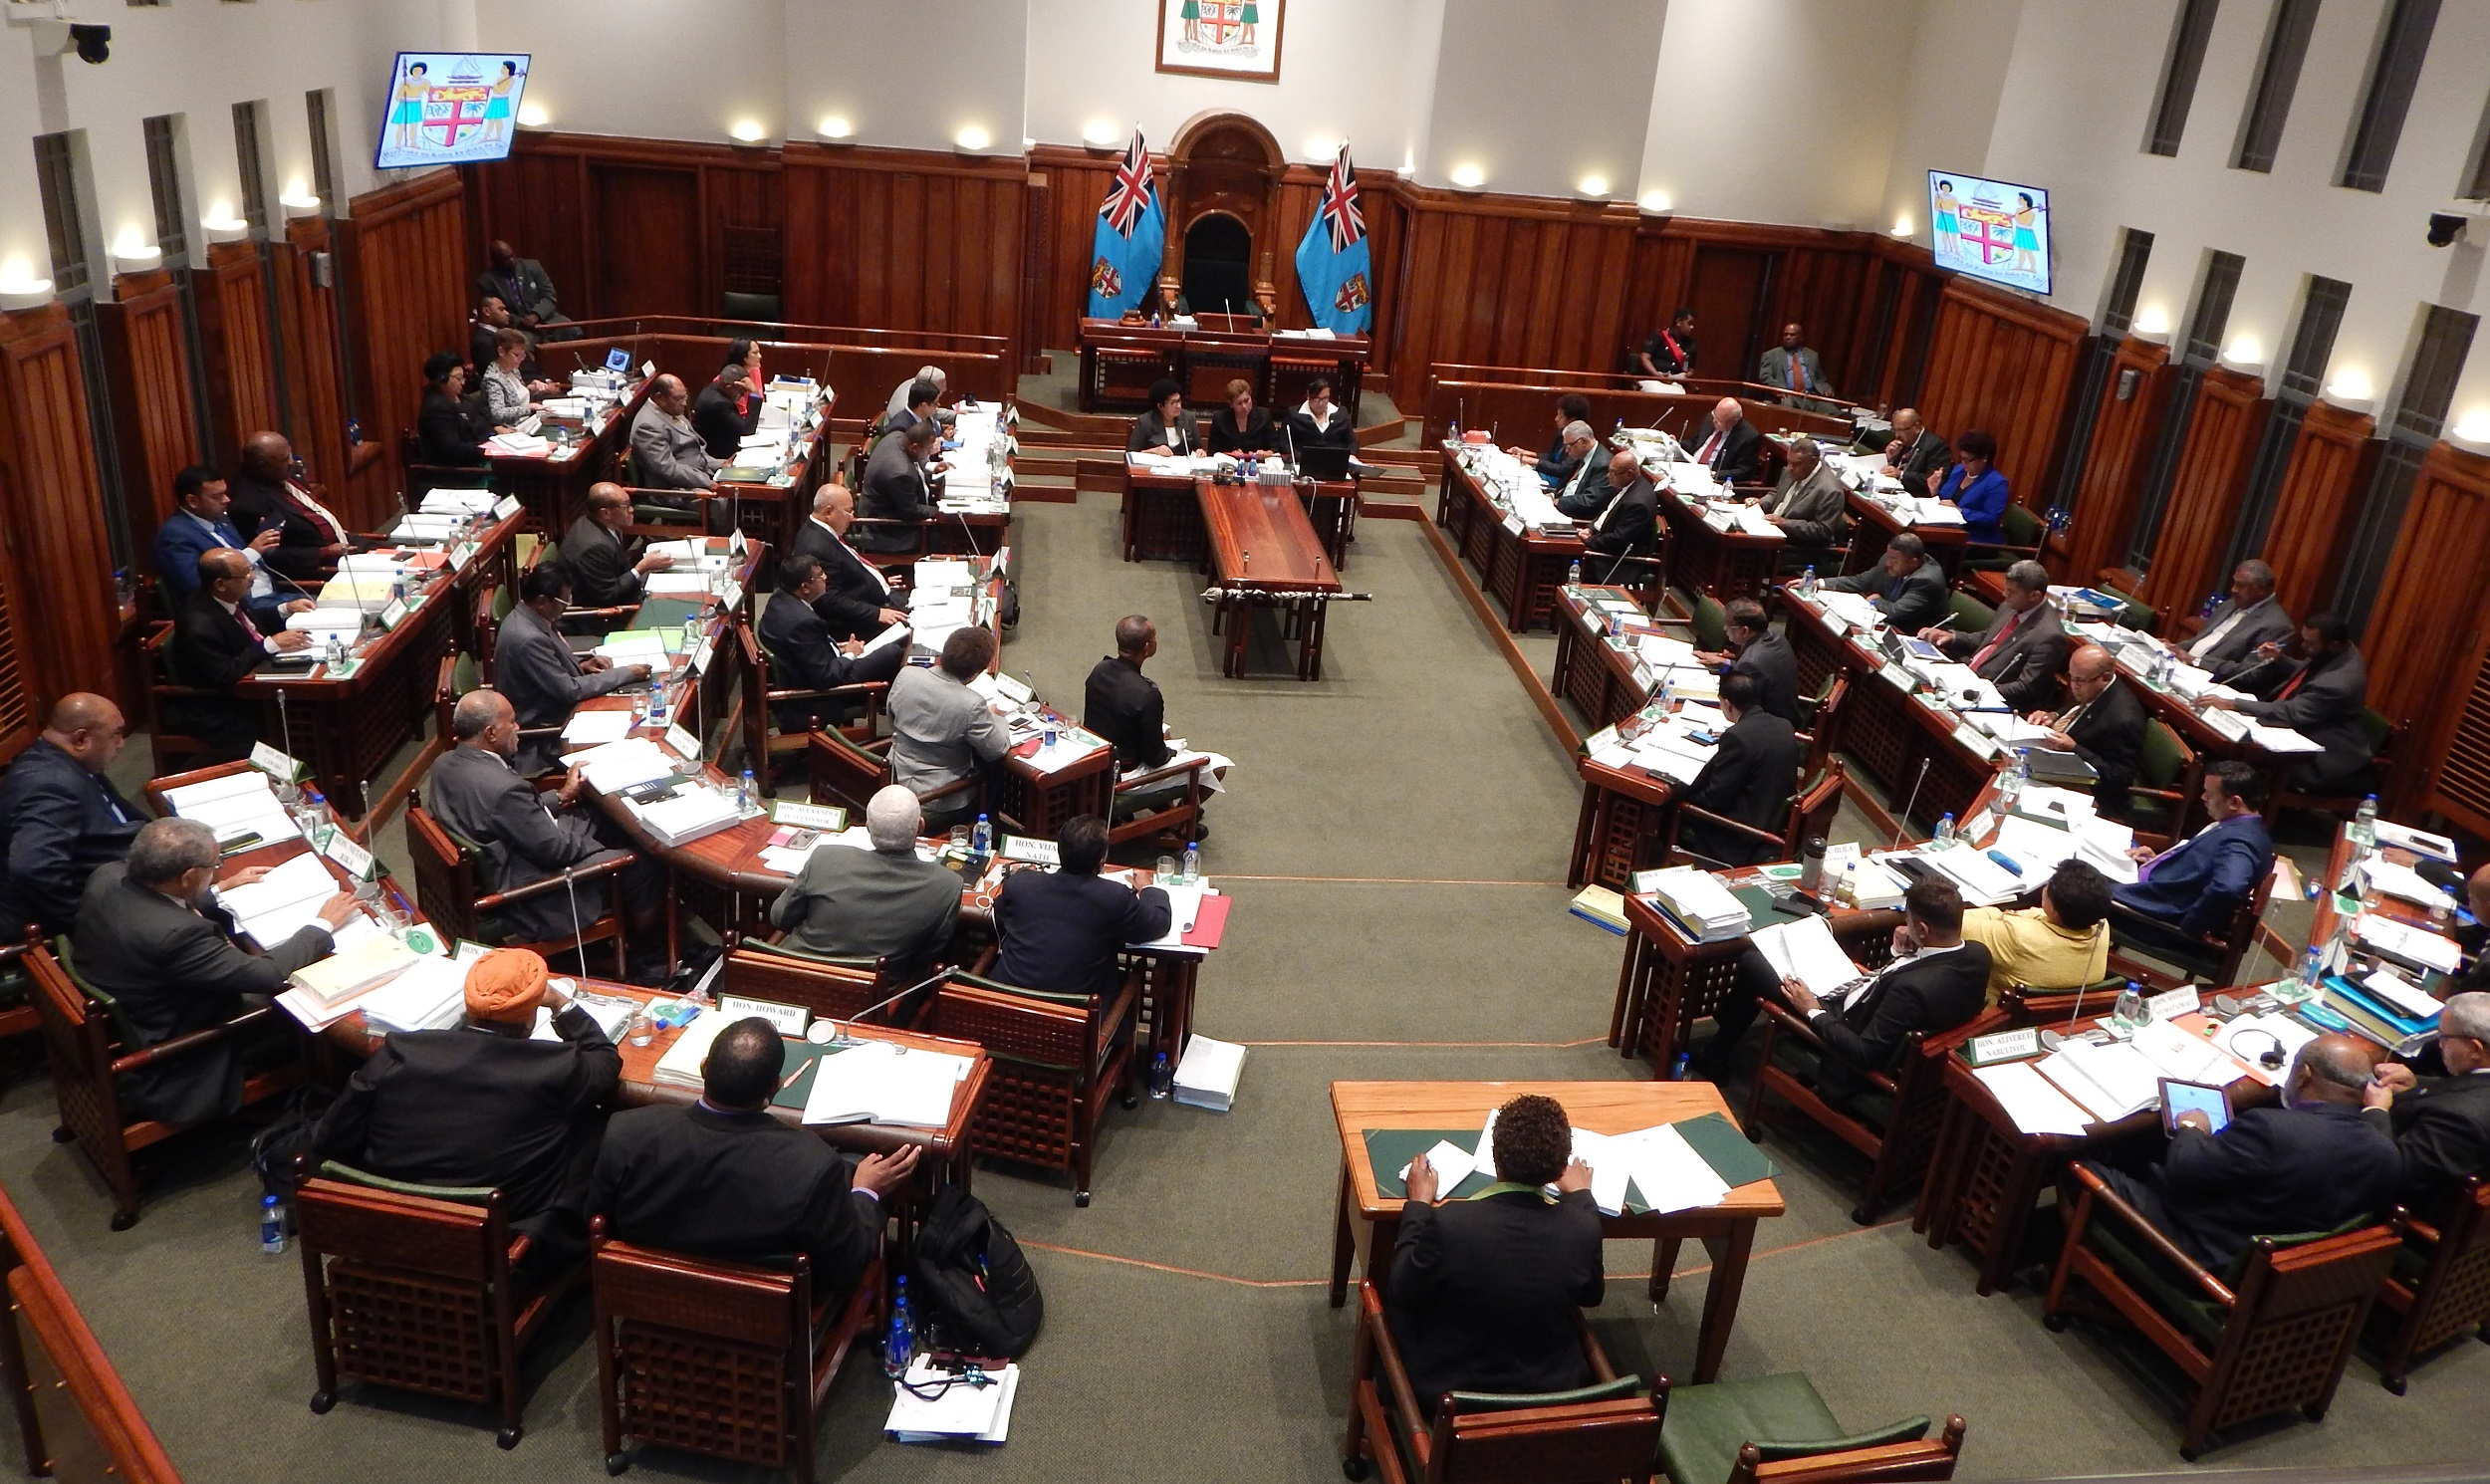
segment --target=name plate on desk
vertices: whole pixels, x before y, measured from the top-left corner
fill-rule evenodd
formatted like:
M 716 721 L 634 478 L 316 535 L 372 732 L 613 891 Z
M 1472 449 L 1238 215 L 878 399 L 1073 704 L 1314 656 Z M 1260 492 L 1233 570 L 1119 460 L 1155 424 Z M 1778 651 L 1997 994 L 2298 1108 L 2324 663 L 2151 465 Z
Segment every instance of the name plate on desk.
M 515 495 L 506 495 L 494 503 L 491 509 L 495 521 L 506 520 L 520 508 L 521 502 Z
M 713 649 L 713 639 L 704 635 L 692 651 L 689 661 L 691 672 L 696 676 L 705 675 L 705 670 Z
M 1054 866 L 1061 865 L 1058 842 L 1025 837 L 1006 836 L 1000 854 L 1003 860 Z
M 733 611 L 740 605 L 744 596 L 744 590 L 740 583 L 730 580 L 724 584 L 719 596 L 721 605 L 724 610 Z
M 806 1031 L 811 1013 L 804 1008 L 732 995 L 719 997 L 717 1013 L 728 1020 L 756 1017 L 769 1021 L 784 1037 L 802 1038 Z
M 1583 745 L 1587 754 L 1597 754 L 1617 742 L 1618 738 L 1618 729 L 1615 726 L 1603 728 L 1584 739 Z
M 1641 895 L 1657 890 L 1664 871 L 1659 869 L 1632 871 L 1629 876 L 1629 887 L 1632 894 Z
M 848 824 L 848 811 L 844 808 L 775 801 L 770 808 L 775 823 L 801 828 L 838 832 L 844 831 Z
M 1966 1059 L 1975 1067 L 2023 1059 L 2040 1055 L 2039 1028 L 2027 1028 L 1973 1038 L 1965 1048 Z
M 453 572 L 460 572 L 475 556 L 478 547 L 472 542 L 466 542 L 453 547 L 447 557 L 448 564 Z
M 384 632 L 392 630 L 404 618 L 409 608 L 404 600 L 394 600 L 379 613 L 377 620 L 380 627 Z
M 2166 1021 L 2201 1010 L 2201 999 L 2198 991 L 2192 987 L 2183 986 L 2151 997 L 2146 1002 L 2146 1007 L 2154 1020 Z
M 1518 514 L 1508 514 L 1501 523 L 1508 534 L 1519 536 L 1524 532 L 1524 522 Z
M 688 762 L 696 762 L 699 758 L 701 750 L 699 740 L 677 723 L 668 726 L 664 734 L 664 741 L 679 757 Z
M 374 859 L 371 853 L 342 830 L 331 831 L 321 853 L 358 880 L 369 880 L 376 878 Z
M 264 742 L 254 745 L 249 760 L 251 766 L 282 782 L 298 782 L 305 776 L 306 770 L 303 764 L 276 748 Z

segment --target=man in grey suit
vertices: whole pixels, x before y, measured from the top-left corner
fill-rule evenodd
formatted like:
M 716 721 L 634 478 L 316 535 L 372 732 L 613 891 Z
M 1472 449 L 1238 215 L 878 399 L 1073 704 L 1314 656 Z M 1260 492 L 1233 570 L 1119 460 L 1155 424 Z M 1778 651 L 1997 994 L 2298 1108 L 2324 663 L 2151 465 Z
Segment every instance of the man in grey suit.
M 284 990 L 292 973 L 331 954 L 334 931 L 358 911 L 352 893 L 338 892 L 322 903 L 315 920 L 255 956 L 232 941 L 233 920 L 209 893 L 221 859 L 212 829 L 198 821 L 170 818 L 151 822 L 138 832 L 125 860 L 101 866 L 88 881 L 70 937 L 71 958 L 82 980 L 117 1002 L 134 1051 L 222 1023 Z M 230 1040 L 124 1075 L 122 1097 L 124 1115 L 192 1123 L 229 1114 L 241 1107 L 246 1061 L 263 1060 L 292 1044 L 281 1015 L 251 1036 Z M 249 884 L 267 873 L 267 867 L 250 867 L 226 880 L 227 887 Z
M 2224 681 L 2275 657 L 2293 633 L 2293 622 L 2275 598 L 2276 579 L 2271 567 L 2259 560 L 2249 559 L 2238 565 L 2231 578 L 2231 597 L 2215 610 L 2195 638 L 2180 648 L 2185 660 Z
M 973 775 L 1003 755 L 1011 745 L 1007 727 L 966 683 L 984 671 L 996 653 L 995 635 L 986 627 L 971 625 L 955 629 L 946 640 L 936 666 L 903 668 L 892 681 L 885 701 L 893 732 L 889 755 L 894 780 L 921 799 Z M 975 789 L 945 799 L 939 808 L 928 813 L 928 826 L 945 829 L 978 811 Z
M 858 510 L 863 519 L 895 522 L 925 522 L 938 514 L 925 468 L 942 438 L 938 422 L 922 420 L 881 439 L 867 460 Z M 916 536 L 906 531 L 877 529 L 858 533 L 852 544 L 862 551 L 905 551 L 916 547 Z
M 1597 434 L 1586 421 L 1576 420 L 1567 423 L 1561 434 L 1566 457 L 1577 464 L 1573 472 L 1555 491 L 1555 504 L 1560 513 L 1579 521 L 1598 520 L 1617 493 L 1608 478 L 1607 461 L 1592 456 L 1598 445 Z
M 1741 671 L 1754 677 L 1757 683 L 1756 707 L 1790 723 L 1793 729 L 1800 725 L 1798 663 L 1785 637 L 1771 630 L 1764 606 L 1752 599 L 1740 598 L 1724 604 L 1725 651 L 1698 651 L 1696 657 L 1702 664 L 1719 668 L 1724 676 Z
M 686 416 L 691 397 L 680 378 L 669 374 L 657 375 L 639 412 L 634 417 L 630 432 L 634 479 L 640 487 L 659 490 L 712 490 L 718 471 L 728 465 L 710 454 L 702 437 Z M 712 513 L 723 521 L 731 518 L 731 502 L 721 498 L 709 501 Z
M 962 879 L 954 872 L 915 854 L 923 814 L 914 793 L 895 783 L 876 792 L 869 802 L 865 823 L 873 848 L 867 852 L 828 843 L 814 850 L 799 874 L 770 907 L 771 922 L 786 930 L 787 945 L 840 957 L 890 957 L 894 962 L 894 978 L 911 982 L 925 973 L 934 954 L 951 939 L 960 900 Z
M 562 537 L 561 558 L 574 574 L 577 600 L 585 608 L 606 608 L 635 604 L 642 598 L 644 575 L 671 567 L 671 556 L 643 554 L 640 540 L 622 535 L 631 520 L 631 502 L 622 486 L 608 481 L 592 485 L 587 494 L 587 508 Z
M 453 836 L 478 848 L 485 866 L 483 887 L 492 891 L 514 891 L 579 866 L 597 865 L 630 854 L 599 840 L 595 818 L 574 810 L 583 785 L 582 771 L 574 768 L 557 790 L 541 794 L 513 769 L 510 760 L 519 747 L 519 722 L 507 698 L 492 690 L 476 690 L 460 698 L 451 715 L 455 745 L 434 763 L 425 787 L 430 814 Z M 566 938 L 607 911 L 607 880 L 601 876 L 504 905 L 499 912 L 502 939 L 523 944 Z M 664 870 L 657 863 L 641 862 L 622 876 L 631 932 L 642 945 L 662 945 L 662 922 L 655 914 L 663 896 Z
M 1821 447 L 1813 438 L 1803 436 L 1793 439 L 1787 448 L 1787 467 L 1778 486 L 1760 502 L 1760 511 L 1784 534 L 1793 550 L 1813 556 L 1848 539 L 1847 492 L 1838 472 L 1824 459 Z
M 2055 702 L 2071 643 L 2056 609 L 2048 601 L 2049 574 L 2040 563 L 2024 559 L 2006 569 L 2003 601 L 1987 630 L 1976 636 L 1928 626 L 1917 635 L 1934 643 L 1996 687 L 2008 706 L 2019 712 L 2046 708 Z
M 1793 406 L 1830 406 L 1819 399 L 1833 395 L 1834 388 L 1826 377 L 1817 353 L 1805 345 L 1803 326 L 1795 322 L 1784 325 L 1779 344 L 1766 350 L 1759 361 L 1757 382 L 1788 390 L 1782 401 Z
M 491 683 L 513 706 L 521 728 L 559 727 L 567 723 L 578 703 L 650 678 L 649 665 L 611 666 L 603 657 L 576 655 L 555 625 L 570 602 L 574 584 L 566 568 L 555 563 L 538 565 L 522 582 L 520 600 L 498 628 L 491 666 Z M 548 736 L 527 739 L 520 749 L 517 767 L 530 777 L 551 767 L 559 750 L 558 739 Z
M 1900 632 L 1913 633 L 1943 618 L 1950 609 L 1946 581 L 1940 565 L 1926 556 L 1924 540 L 1907 530 L 1890 538 L 1879 565 L 1848 576 L 1827 580 L 1821 585 L 1826 591 L 1872 595 L 1873 606 L 1891 627 Z
M 2295 787 L 2323 792 L 2348 791 L 2366 776 L 2373 753 L 2365 719 L 2366 675 L 2365 660 L 2350 639 L 2349 623 L 2337 614 L 2320 612 L 2301 624 L 2300 641 L 2306 658 L 2296 667 L 2280 657 L 2236 677 L 2238 686 L 2266 691 L 2267 699 L 2239 701 L 2208 695 L 2204 707 L 2232 710 L 2268 725 L 2292 728 L 2324 748 L 2323 754 L 2293 756 Z
M 1939 476 L 1952 464 L 1952 450 L 1945 440 L 1926 429 L 1916 408 L 1896 408 L 1891 417 L 1892 436 L 1883 450 L 1885 476 L 1898 481 L 1909 494 L 1922 499 L 1931 497 L 1930 479 Z

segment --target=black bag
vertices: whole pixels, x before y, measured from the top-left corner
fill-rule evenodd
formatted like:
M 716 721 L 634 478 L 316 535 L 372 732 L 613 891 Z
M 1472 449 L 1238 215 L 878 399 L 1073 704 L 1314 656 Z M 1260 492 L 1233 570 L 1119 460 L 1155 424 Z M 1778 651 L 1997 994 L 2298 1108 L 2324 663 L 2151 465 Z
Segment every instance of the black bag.
M 315 1087 L 301 1087 L 290 1094 L 279 1116 L 253 1136 L 250 1146 L 251 1164 L 261 1181 L 264 1194 L 275 1194 L 290 1209 L 295 1193 L 298 1160 L 309 1160 L 313 1135 L 335 1099 L 328 1091 Z
M 999 616 L 1002 626 L 1009 628 L 1016 628 L 1021 618 L 1020 596 L 1017 579 L 1007 577 L 1004 581 L 998 603 Z
M 1043 1303 L 1035 1277 L 1015 1239 L 979 1200 L 954 1185 L 937 1192 L 917 1233 L 913 1251 L 917 1321 L 927 1337 L 920 1348 L 987 1358 L 1016 1359 L 1027 1352 L 1042 1325 Z

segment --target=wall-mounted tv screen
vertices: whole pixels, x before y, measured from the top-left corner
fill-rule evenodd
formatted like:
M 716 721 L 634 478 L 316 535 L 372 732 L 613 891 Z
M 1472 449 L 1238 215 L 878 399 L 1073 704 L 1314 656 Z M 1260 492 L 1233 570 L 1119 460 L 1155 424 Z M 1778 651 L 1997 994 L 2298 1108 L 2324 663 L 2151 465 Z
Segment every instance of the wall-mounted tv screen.
M 1928 171 L 1934 265 L 2045 296 L 2051 292 L 2051 222 L 2048 192 L 2042 188 L 1941 171 Z
M 415 167 L 503 159 L 509 152 L 531 60 L 529 54 L 397 53 L 375 159 L 376 168 Z

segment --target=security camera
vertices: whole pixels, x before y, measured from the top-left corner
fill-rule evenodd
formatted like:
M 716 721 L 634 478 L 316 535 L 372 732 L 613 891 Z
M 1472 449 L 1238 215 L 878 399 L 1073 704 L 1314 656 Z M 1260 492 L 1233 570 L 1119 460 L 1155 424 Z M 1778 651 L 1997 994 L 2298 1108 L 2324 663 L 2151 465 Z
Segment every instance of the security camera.
M 2434 212 L 2429 215 L 2426 237 L 2428 244 L 2433 247 L 2447 247 L 2461 239 L 2464 235 L 2466 220 L 2464 216 L 2448 212 Z
M 103 65 L 110 56 L 111 27 L 105 25 L 73 24 L 70 28 L 70 35 L 80 59 L 92 65 Z

